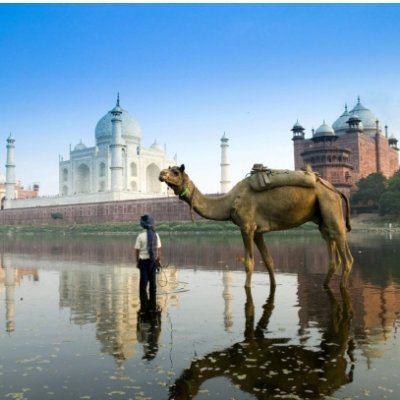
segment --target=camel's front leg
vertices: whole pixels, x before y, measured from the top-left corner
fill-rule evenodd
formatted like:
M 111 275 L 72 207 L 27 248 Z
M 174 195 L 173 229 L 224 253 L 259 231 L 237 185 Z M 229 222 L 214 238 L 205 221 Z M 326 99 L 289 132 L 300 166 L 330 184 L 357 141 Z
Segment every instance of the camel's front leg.
M 242 228 L 241 231 L 245 252 L 244 260 L 243 260 L 245 268 L 246 274 L 246 278 L 245 287 L 251 287 L 251 279 L 254 268 L 254 246 L 253 242 L 254 234 L 255 229 L 247 228 Z
M 275 277 L 274 272 L 273 260 L 264 241 L 263 234 L 261 233 L 255 233 L 254 236 L 254 241 L 261 255 L 263 261 L 268 271 L 270 280 L 270 284 L 272 289 L 275 289 L 276 285 Z

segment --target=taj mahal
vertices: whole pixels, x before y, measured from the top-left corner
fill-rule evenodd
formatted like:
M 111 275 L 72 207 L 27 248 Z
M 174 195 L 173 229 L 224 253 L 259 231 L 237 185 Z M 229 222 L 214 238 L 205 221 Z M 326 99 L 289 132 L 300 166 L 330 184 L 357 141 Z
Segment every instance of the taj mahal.
M 92 147 L 87 146 L 81 141 L 69 150 L 69 159 L 59 156 L 59 194 L 54 196 L 39 196 L 39 185 L 35 184 L 32 190 L 27 190 L 16 179 L 14 156 L 15 148 L 15 140 L 11 135 L 7 140 L 6 176 L 0 179 L 0 187 L 1 207 L 6 209 L 13 208 L 25 208 L 43 206 L 55 206 L 116 201 L 138 199 L 159 198 L 168 196 L 168 189 L 166 185 L 161 183 L 158 178 L 161 170 L 177 163 L 177 156 L 169 158 L 165 148 L 156 141 L 148 148 L 141 145 L 142 134 L 138 122 L 131 116 L 129 112 L 121 107 L 119 93 L 115 106 L 102 117 L 97 123 L 94 131 L 95 143 Z M 230 188 L 228 152 L 228 139 L 224 133 L 221 139 L 221 193 L 227 192 Z
M 118 94 L 116 106 L 102 117 L 97 123 L 95 130 L 95 146 L 88 147 L 80 141 L 70 152 L 70 160 L 59 159 L 59 192 L 61 196 L 67 196 L 83 194 L 114 193 L 120 192 L 133 193 L 137 196 L 166 194 L 166 187 L 158 180 L 159 172 L 168 166 L 176 164 L 176 156 L 174 160 L 168 159 L 165 149 L 155 141 L 148 149 L 141 146 L 141 130 L 138 124 L 127 111 L 121 107 Z

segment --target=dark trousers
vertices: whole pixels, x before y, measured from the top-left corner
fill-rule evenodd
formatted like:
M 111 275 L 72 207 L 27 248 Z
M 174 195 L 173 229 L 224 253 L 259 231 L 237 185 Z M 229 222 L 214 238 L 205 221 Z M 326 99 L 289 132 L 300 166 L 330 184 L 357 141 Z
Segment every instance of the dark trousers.
M 139 281 L 141 308 L 143 310 L 148 310 L 150 307 L 155 309 L 156 285 L 156 266 L 155 262 L 149 259 L 144 260 L 140 259 L 138 265 L 140 272 L 140 283 Z M 150 298 L 148 295 L 147 288 L 149 285 L 149 292 Z

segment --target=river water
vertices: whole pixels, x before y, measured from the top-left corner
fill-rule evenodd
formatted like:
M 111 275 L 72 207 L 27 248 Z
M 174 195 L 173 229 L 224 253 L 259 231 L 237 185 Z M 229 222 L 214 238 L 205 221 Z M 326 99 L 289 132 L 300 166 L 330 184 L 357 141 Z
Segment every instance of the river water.
M 361 233 L 351 233 L 348 238 L 355 261 L 347 291 L 340 293 L 338 275 L 332 281 L 331 290 L 323 290 L 322 284 L 327 268 L 327 257 L 324 243 L 318 234 L 296 232 L 265 235 L 275 262 L 277 289 L 270 294 L 268 276 L 258 258 L 251 290 L 244 290 L 245 275 L 239 258 L 243 252 L 240 238 L 234 235 L 224 238 L 211 235 L 162 235 L 164 267 L 158 275 L 158 313 L 139 314 L 138 272 L 134 264 L 133 237 L 51 238 L 46 237 L 2 238 L 0 242 L 1 259 L 0 278 L 0 399 L 7 399 L 191 399 L 398 399 L 400 395 L 400 260 L 400 235 Z

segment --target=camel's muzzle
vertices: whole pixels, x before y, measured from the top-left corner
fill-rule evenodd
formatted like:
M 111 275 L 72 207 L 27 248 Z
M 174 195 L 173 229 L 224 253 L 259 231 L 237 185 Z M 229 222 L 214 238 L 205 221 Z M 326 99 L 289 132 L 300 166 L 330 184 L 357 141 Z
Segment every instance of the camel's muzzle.
M 166 176 L 167 174 L 163 171 L 161 171 L 159 175 L 159 181 L 164 182 L 166 182 L 167 176 Z

